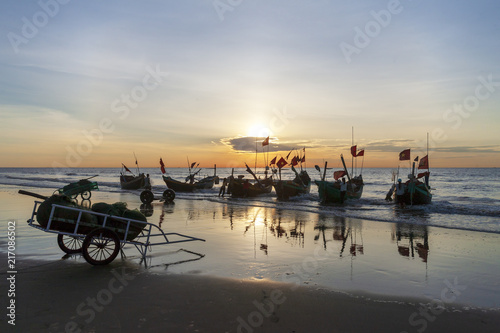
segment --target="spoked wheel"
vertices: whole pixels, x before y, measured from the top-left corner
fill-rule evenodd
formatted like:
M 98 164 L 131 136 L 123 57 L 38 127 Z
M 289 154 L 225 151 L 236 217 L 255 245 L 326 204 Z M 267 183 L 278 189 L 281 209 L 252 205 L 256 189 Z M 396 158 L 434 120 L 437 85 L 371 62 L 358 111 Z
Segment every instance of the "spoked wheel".
M 91 192 L 89 191 L 85 191 L 80 194 L 82 199 L 85 200 L 89 200 L 91 197 Z
M 168 189 L 163 192 L 163 198 L 164 198 L 166 202 L 173 202 L 175 198 L 175 193 L 172 189 Z
M 104 265 L 108 264 L 114 260 L 118 254 L 120 249 L 120 240 L 117 234 L 112 230 L 104 228 L 99 228 L 90 232 L 83 241 L 82 248 L 82 254 L 87 262 L 93 265 Z
M 83 238 L 79 237 L 75 237 L 62 234 L 58 234 L 57 239 L 58 244 L 61 250 L 68 254 L 72 254 L 79 253 L 83 250 L 82 249 Z
M 144 190 L 140 195 L 140 199 L 142 203 L 146 204 L 150 204 L 154 199 L 154 194 L 149 190 Z

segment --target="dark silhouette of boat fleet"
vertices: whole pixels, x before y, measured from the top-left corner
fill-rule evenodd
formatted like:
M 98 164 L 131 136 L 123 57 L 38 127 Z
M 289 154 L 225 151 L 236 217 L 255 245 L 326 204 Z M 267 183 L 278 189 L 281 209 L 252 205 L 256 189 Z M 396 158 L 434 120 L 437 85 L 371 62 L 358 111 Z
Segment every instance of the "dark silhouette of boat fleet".
M 245 178 L 245 175 L 235 175 L 233 168 L 230 176 L 224 179 L 219 192 L 219 196 L 229 195 L 234 198 L 248 198 L 271 194 L 273 187 L 278 200 L 285 200 L 310 193 L 310 189 L 313 182 L 305 167 L 305 148 L 298 150 L 293 150 L 285 157 L 274 157 L 264 169 L 264 176 L 259 176 L 245 163 L 246 170 L 253 178 Z M 315 168 L 320 174 L 320 179 L 313 181 L 318 188 L 319 202 L 327 204 L 342 204 L 346 201 L 359 200 L 362 196 L 364 185 L 362 174 L 362 165 L 358 175 L 354 175 L 354 159 L 362 157 L 364 162 L 364 149 L 358 149 L 355 144 L 351 148 L 351 171 L 347 168 L 343 155 L 339 156 L 344 168 L 333 172 L 333 180 L 327 180 L 327 171 L 332 169 L 327 167 L 327 161 L 322 169 L 316 164 Z M 386 196 L 386 201 L 392 201 L 401 206 L 427 204 L 431 203 L 432 195 L 429 183 L 429 161 L 428 154 L 419 161 L 417 156 L 413 161 L 411 171 L 404 183 L 400 177 L 400 168 L 393 174 L 392 185 Z M 168 189 L 163 193 L 163 198 L 172 201 L 175 196 L 175 192 L 191 192 L 202 190 L 211 189 L 220 182 L 215 164 L 213 175 L 202 178 L 198 177 L 202 169 L 199 167 L 199 163 L 188 163 L 188 174 L 184 180 L 177 180 L 167 175 L 163 161 L 160 158 L 160 168 L 162 172 L 162 177 Z M 151 189 L 149 178 L 139 171 L 136 158 L 137 175 L 132 172 L 123 163 L 120 175 L 120 182 L 122 189 Z M 295 176 L 291 179 L 281 179 L 282 169 L 288 165 Z M 399 155 L 399 161 L 412 161 L 410 157 L 410 149 L 405 149 Z M 141 200 L 145 203 L 150 203 L 154 197 L 152 193 L 142 193 Z M 269 137 L 263 143 L 263 147 L 265 142 L 269 143 Z M 415 173 L 425 168 L 424 172 Z

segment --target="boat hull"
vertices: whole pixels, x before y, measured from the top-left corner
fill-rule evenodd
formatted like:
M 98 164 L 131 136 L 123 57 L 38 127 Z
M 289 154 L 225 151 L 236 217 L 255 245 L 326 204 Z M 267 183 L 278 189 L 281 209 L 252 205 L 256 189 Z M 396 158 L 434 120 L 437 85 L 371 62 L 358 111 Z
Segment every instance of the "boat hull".
M 299 184 L 289 180 L 287 181 L 284 180 L 274 181 L 273 185 L 275 189 L 277 196 L 279 200 L 287 200 L 291 197 L 293 197 L 304 194 L 308 194 L 310 191 L 311 184 L 310 182 L 306 185 Z
M 196 190 L 205 189 L 212 189 L 217 178 L 213 176 L 205 178 L 197 182 L 190 184 L 192 183 L 181 182 L 172 178 L 167 176 L 163 176 L 163 179 L 167 186 L 169 188 L 177 192 L 192 192 Z
M 144 174 L 140 174 L 139 176 L 121 175 L 120 178 L 120 184 L 122 189 L 131 190 L 139 189 L 145 186 L 145 178 Z
M 325 181 L 314 181 L 318 187 L 319 198 L 322 203 L 341 203 L 340 191 L 340 187 L 338 183 Z M 364 184 L 358 184 L 354 186 L 354 190 L 351 190 L 349 184 L 347 188 L 348 188 L 344 201 L 354 199 L 360 199 L 362 195 Z
M 271 193 L 272 189 L 272 183 L 268 182 L 254 183 L 250 183 L 247 185 L 245 185 L 245 182 L 239 179 L 235 179 L 230 182 L 228 189 L 228 193 L 230 193 L 232 197 L 236 198 L 251 197 L 255 197 L 260 195 L 267 194 Z
M 427 186 L 423 183 L 410 183 L 406 185 L 404 194 L 399 198 L 397 197 L 395 187 L 394 189 L 393 196 L 395 203 L 399 204 L 403 203 L 406 205 L 421 205 L 430 204 L 432 201 L 432 194 Z

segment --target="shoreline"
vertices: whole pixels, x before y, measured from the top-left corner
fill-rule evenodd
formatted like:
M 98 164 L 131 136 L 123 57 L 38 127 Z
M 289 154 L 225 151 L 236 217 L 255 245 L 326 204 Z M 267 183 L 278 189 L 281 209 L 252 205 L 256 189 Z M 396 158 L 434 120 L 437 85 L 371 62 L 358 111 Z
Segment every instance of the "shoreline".
M 446 331 L 463 332 L 496 332 L 500 324 L 500 311 L 463 307 L 450 302 L 403 297 L 386 297 L 364 293 L 345 293 L 266 280 L 254 281 L 185 274 L 160 274 L 148 272 L 126 261 L 119 261 L 103 267 L 95 267 L 62 260 L 49 263 L 25 259 L 19 266 L 16 283 L 16 330 L 54 332 L 124 332 L 147 331 L 226 332 L 383 332 L 442 332 Z M 5 278 L 1 278 L 0 289 L 5 290 Z M 5 254 L 0 254 L 0 261 L 5 262 Z M 2 318 L 2 327 L 10 327 Z

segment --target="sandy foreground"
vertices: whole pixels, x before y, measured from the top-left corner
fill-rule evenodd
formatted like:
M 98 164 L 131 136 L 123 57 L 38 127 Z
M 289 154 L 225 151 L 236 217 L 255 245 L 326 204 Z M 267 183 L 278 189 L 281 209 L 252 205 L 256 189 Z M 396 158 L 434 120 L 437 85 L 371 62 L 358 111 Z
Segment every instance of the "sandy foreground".
M 12 286 L 6 269 L 2 269 L 0 286 L 3 312 L 0 322 L 0 331 L 31 332 L 498 332 L 500 325 L 500 312 L 475 309 L 465 309 L 440 301 L 395 298 L 373 297 L 367 294 L 348 294 L 275 282 L 216 278 L 202 275 L 184 275 L 151 273 L 141 266 L 125 260 L 117 260 L 108 266 L 94 267 L 81 260 L 73 259 L 47 262 L 25 260 L 17 264 L 15 278 L 15 297 L 8 299 L 4 297 Z M 15 326 L 10 324 L 12 317 L 7 316 L 11 310 L 7 309 L 9 299 L 15 299 Z M 2 263 L 7 262 L 6 254 L 2 252 L 0 259 Z M 446 290 L 445 297 L 451 297 L 452 290 Z

